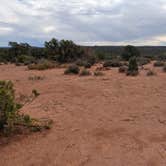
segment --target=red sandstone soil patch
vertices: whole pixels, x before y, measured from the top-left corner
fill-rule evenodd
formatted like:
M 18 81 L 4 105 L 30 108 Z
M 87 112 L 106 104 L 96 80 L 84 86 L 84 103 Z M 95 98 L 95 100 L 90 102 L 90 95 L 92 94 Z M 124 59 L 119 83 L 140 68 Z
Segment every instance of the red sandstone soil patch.
M 64 69 L 54 69 L 43 71 L 30 71 L 23 67 L 16 67 L 13 65 L 2 65 L 0 68 L 0 80 L 13 80 L 18 98 L 21 94 L 27 96 L 31 94 L 32 89 L 37 89 L 41 95 L 32 102 L 28 103 L 23 107 L 22 111 L 36 118 L 48 118 L 53 120 L 54 122 L 51 130 L 45 133 L 40 133 L 24 136 L 18 140 L 14 140 L 6 146 L 0 146 L 0 166 L 91 166 L 166 166 L 166 74 L 162 72 L 161 68 L 156 68 L 157 76 L 149 77 L 146 76 L 146 70 L 142 70 L 139 76 L 135 77 L 128 77 L 123 74 L 118 73 L 118 69 L 104 71 L 105 75 L 101 77 L 88 76 L 90 77 L 69 76 L 63 75 Z M 45 77 L 41 80 L 29 80 L 28 78 L 35 75 Z M 152 68 L 149 64 L 147 67 Z

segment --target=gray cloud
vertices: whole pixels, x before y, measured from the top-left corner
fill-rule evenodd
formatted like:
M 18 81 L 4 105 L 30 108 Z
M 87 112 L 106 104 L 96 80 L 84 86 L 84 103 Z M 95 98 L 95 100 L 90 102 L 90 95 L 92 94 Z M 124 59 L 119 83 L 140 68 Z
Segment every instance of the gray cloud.
M 111 44 L 115 45 L 132 43 L 136 45 L 161 45 L 165 44 L 166 38 L 166 33 L 165 29 L 166 23 L 166 0 L 152 0 L 150 1 L 138 0 L 86 0 L 82 1 L 78 0 L 46 0 L 9 0 L 7 3 L 6 0 L 1 0 L 0 13 L 0 45 L 7 45 L 8 40 L 23 41 L 36 45 L 41 45 L 46 40 L 48 40 L 53 37 L 60 39 L 64 38 L 67 39 L 71 39 L 80 44 Z

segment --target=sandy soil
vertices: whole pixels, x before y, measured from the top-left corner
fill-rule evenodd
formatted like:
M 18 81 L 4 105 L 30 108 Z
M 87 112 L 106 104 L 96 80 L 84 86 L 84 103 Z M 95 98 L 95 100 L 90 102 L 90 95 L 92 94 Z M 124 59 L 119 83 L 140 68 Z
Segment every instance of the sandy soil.
M 11 142 L 8 145 L 0 146 L 0 166 L 91 166 L 166 166 L 166 74 L 162 72 L 160 68 L 157 69 L 157 76 L 147 77 L 146 71 L 142 71 L 138 77 L 128 77 L 123 74 L 119 74 L 117 69 L 113 69 L 105 72 L 105 76 L 101 77 L 97 77 L 91 76 L 87 77 L 71 76 L 63 76 L 64 69 L 55 69 L 44 71 L 29 71 L 24 67 L 16 67 L 13 65 L 2 65 L 0 68 L 0 80 L 11 80 L 14 82 L 17 96 L 21 94 L 27 95 L 31 94 L 32 89 L 37 89 L 41 95 L 31 103 L 27 104 L 23 107 L 22 111 L 29 114 L 34 117 L 41 118 L 51 118 L 54 122 L 52 129 L 46 132 L 33 134 Z M 32 75 L 45 76 L 44 80 L 34 81 L 28 79 Z

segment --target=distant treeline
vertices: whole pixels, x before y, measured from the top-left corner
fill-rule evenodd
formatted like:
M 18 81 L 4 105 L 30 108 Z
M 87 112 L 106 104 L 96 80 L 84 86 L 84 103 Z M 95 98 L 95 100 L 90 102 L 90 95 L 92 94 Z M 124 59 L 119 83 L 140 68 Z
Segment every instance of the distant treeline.
M 125 46 L 96 46 L 92 47 L 89 48 L 93 48 L 91 49 L 95 50 L 96 53 L 100 55 L 100 54 L 104 55 L 109 58 L 109 57 L 114 56 L 118 56 L 122 54 L 124 50 Z M 141 55 L 141 56 L 153 58 L 154 57 L 160 56 L 165 53 L 166 53 L 166 46 L 139 46 L 137 47 L 136 47 L 139 51 Z
M 1 48 L 0 49 L 0 62 L 24 63 L 25 64 L 34 63 L 41 59 L 47 59 L 52 61 L 56 61 L 60 63 L 66 63 L 73 62 L 79 59 L 85 59 L 83 58 L 89 59 L 87 58 L 92 59 L 92 56 L 94 56 L 93 52 L 91 48 L 85 48 L 75 44 L 73 41 L 69 40 L 62 40 L 58 41 L 58 40 L 54 38 L 49 41 L 44 43 L 44 47 L 36 47 L 32 46 L 27 43 L 9 42 L 9 47 Z
M 46 59 L 56 61 L 60 63 L 67 63 L 74 62 L 78 60 L 83 60 L 88 59 L 88 62 L 94 63 L 94 59 L 103 60 L 111 59 L 123 56 L 126 51 L 124 46 L 80 46 L 74 43 L 73 41 L 69 40 L 62 40 L 58 41 L 58 40 L 54 38 L 49 41 L 45 42 L 43 47 L 36 47 L 32 46 L 27 43 L 25 43 L 9 42 L 9 47 L 1 47 L 0 50 L 0 62 L 25 63 L 23 64 L 35 63 L 37 60 L 42 59 Z M 130 53 L 130 48 L 131 48 L 133 52 L 142 56 L 153 59 L 166 53 L 166 46 L 151 46 L 133 47 L 134 46 L 128 48 Z

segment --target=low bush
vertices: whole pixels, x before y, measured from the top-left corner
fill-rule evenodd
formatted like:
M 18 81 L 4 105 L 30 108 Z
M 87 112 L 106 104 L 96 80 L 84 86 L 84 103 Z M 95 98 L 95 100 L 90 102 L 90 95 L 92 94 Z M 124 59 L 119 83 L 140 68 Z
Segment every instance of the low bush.
M 151 61 L 151 59 L 143 57 L 141 57 L 137 59 L 139 67 L 140 66 L 142 66 L 150 63 Z
M 136 57 L 131 57 L 129 60 L 129 65 L 126 75 L 135 76 L 139 74 L 138 70 L 138 66 Z
M 103 67 L 120 67 L 122 65 L 120 61 L 118 60 L 110 60 L 105 62 L 104 61 Z
M 70 65 L 65 71 L 64 74 L 79 74 L 80 69 L 79 68 L 77 65 L 73 64 L 74 65 Z
M 41 61 L 36 64 L 32 64 L 28 65 L 28 69 L 31 70 L 42 70 L 51 69 L 55 67 L 55 64 L 53 62 L 46 60 L 42 60 L 44 61 Z
M 19 63 L 23 63 L 24 65 L 28 65 L 34 63 L 35 63 L 35 58 L 32 56 L 24 55 L 20 55 L 18 56 L 16 62 L 17 60 L 17 65 Z
M 11 81 L 0 81 L 0 129 L 4 129 L 5 126 L 12 127 L 17 114 L 17 109 L 18 111 L 17 105 L 14 101 L 15 98 L 14 93 L 13 85 Z
M 94 74 L 94 76 L 103 76 L 105 74 L 103 72 L 99 71 L 95 71 Z
M 153 70 L 149 70 L 146 75 L 149 76 L 155 76 L 156 74 Z
M 87 76 L 91 75 L 90 71 L 86 69 L 84 69 L 80 72 L 80 76 Z
M 164 66 L 164 62 L 160 61 L 156 61 L 155 63 L 154 61 L 154 67 L 163 67 Z
M 42 121 L 36 120 L 38 119 L 33 119 L 28 115 L 20 114 L 19 109 L 23 106 L 21 105 L 16 103 L 15 100 L 15 96 L 13 87 L 13 83 L 10 81 L 0 81 L 0 136 L 7 135 L 5 136 L 9 136 L 9 135 L 19 131 L 24 132 L 24 130 L 29 130 L 29 131 L 33 128 L 40 127 L 41 129 L 45 129 L 47 124 Z
M 122 66 L 120 67 L 119 68 L 119 73 L 126 73 L 128 69 L 128 67 L 126 66 Z

